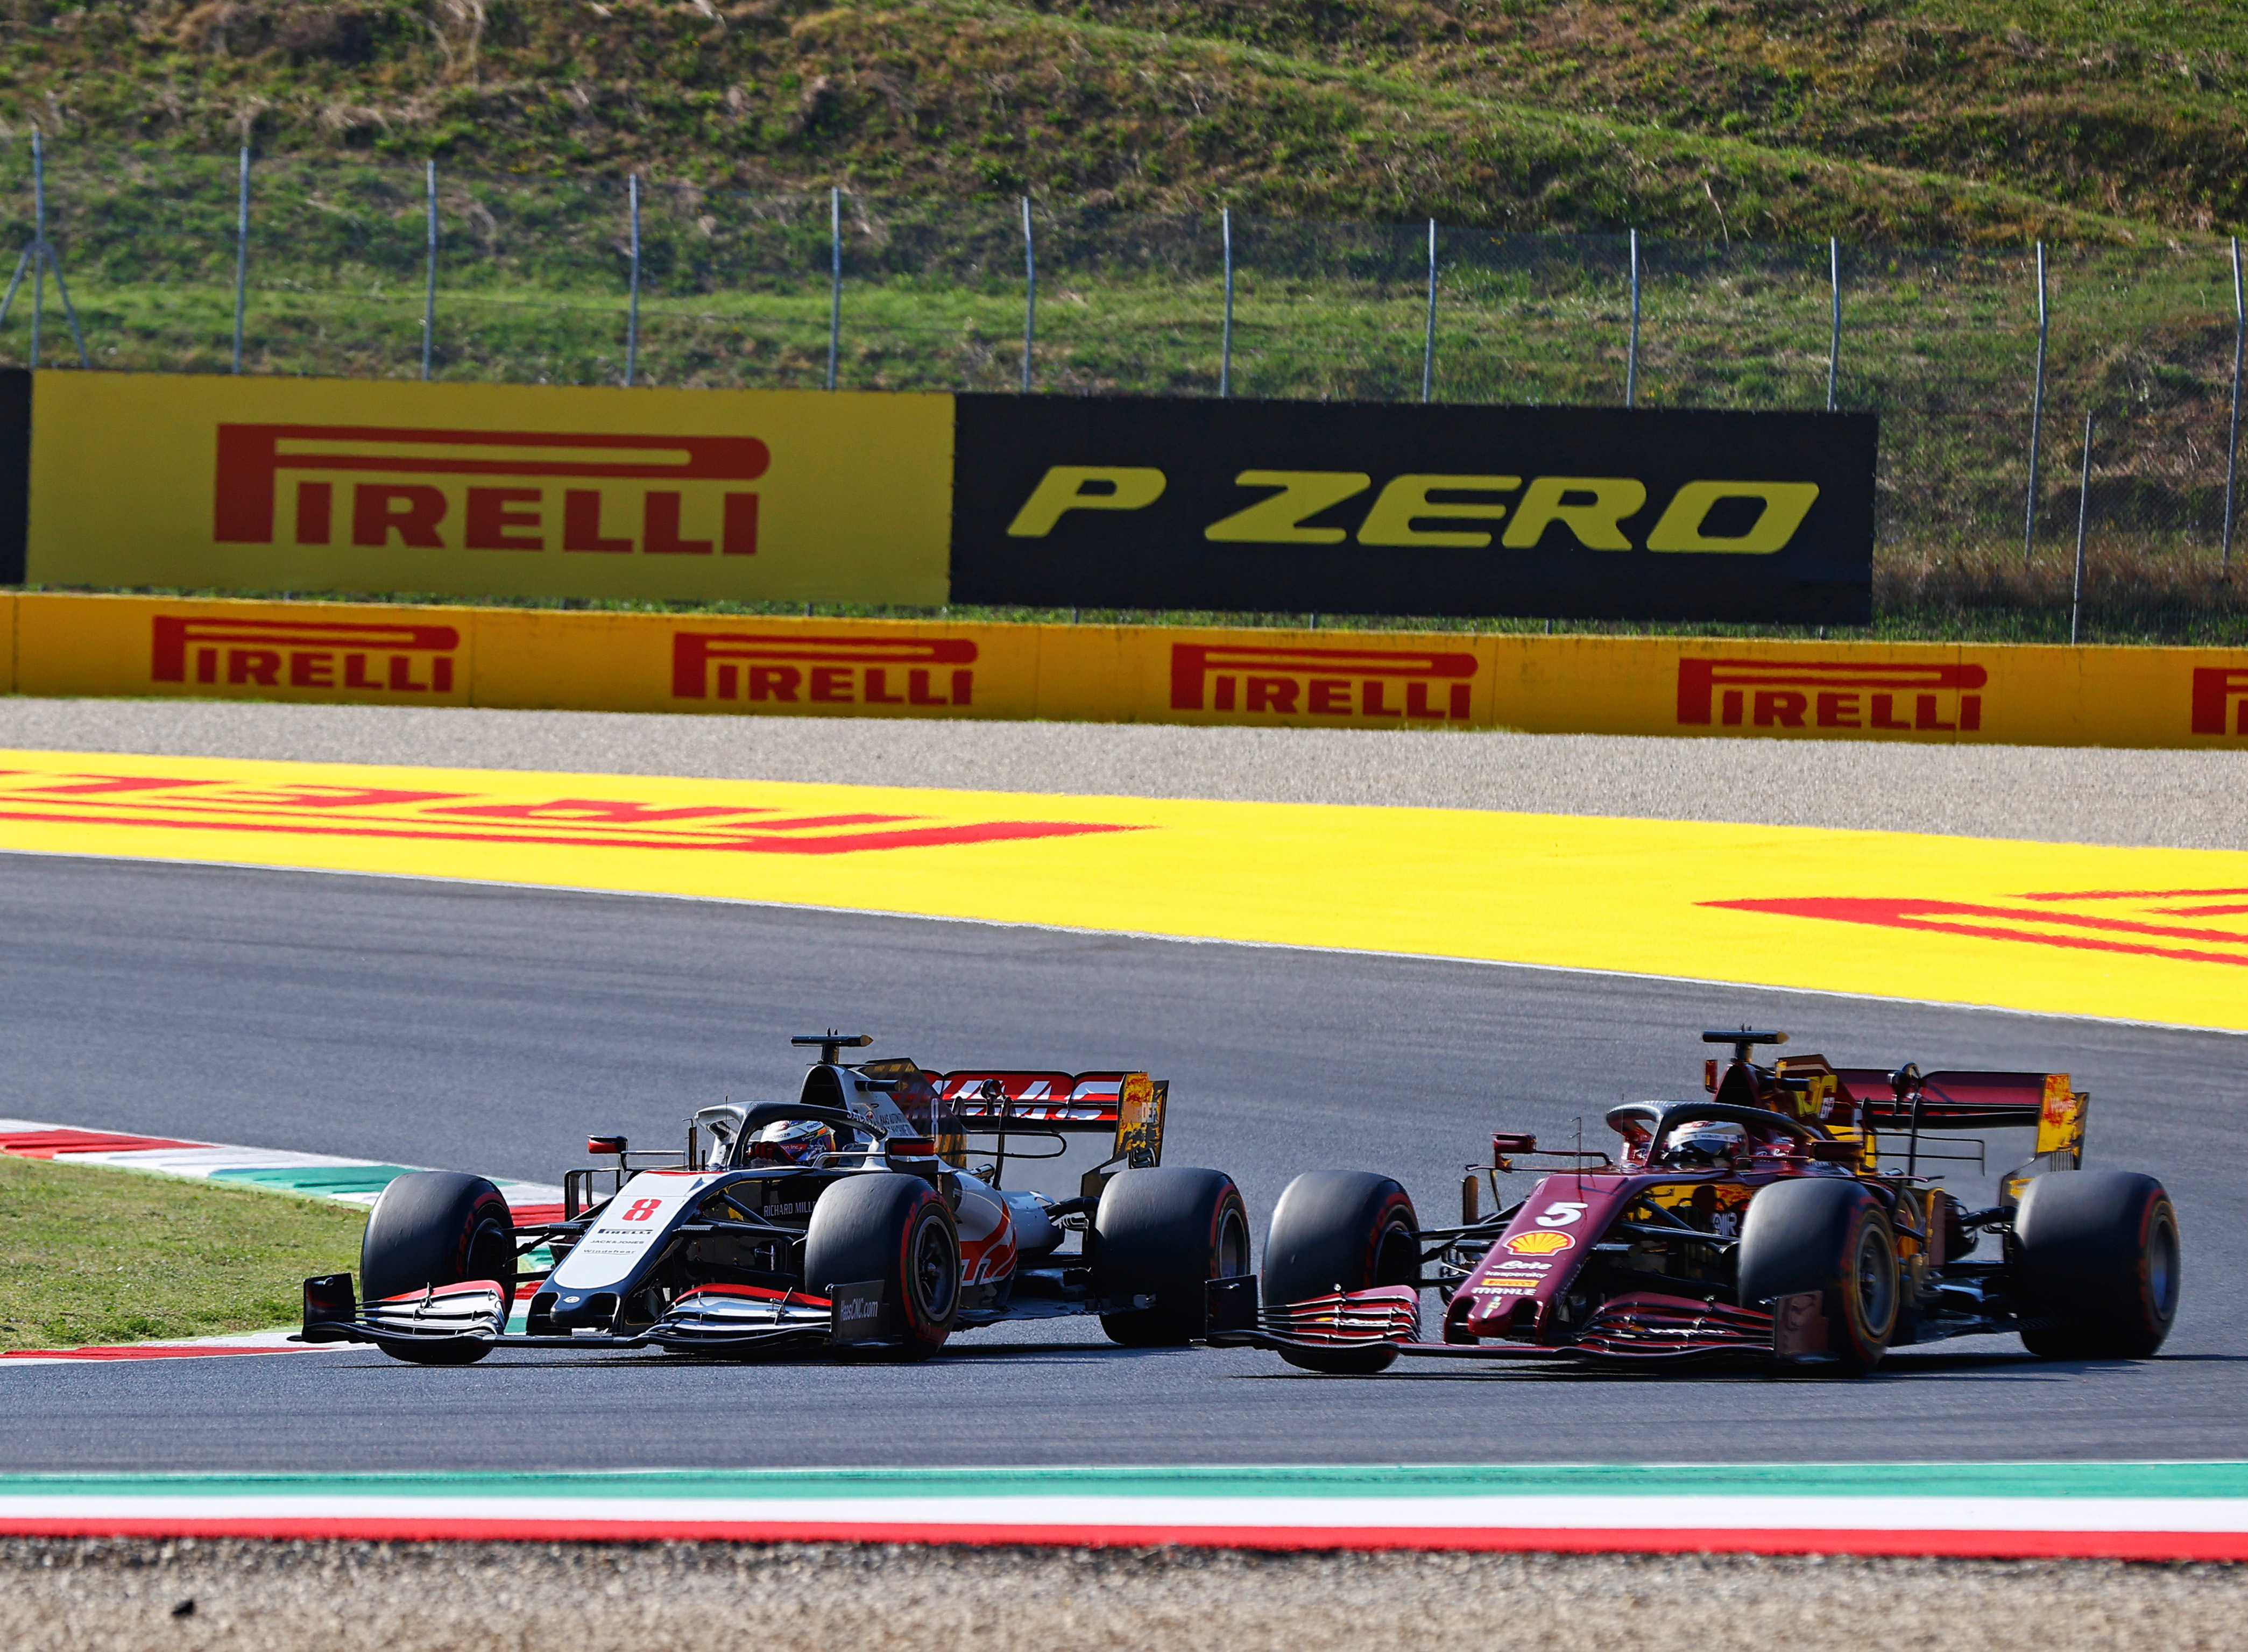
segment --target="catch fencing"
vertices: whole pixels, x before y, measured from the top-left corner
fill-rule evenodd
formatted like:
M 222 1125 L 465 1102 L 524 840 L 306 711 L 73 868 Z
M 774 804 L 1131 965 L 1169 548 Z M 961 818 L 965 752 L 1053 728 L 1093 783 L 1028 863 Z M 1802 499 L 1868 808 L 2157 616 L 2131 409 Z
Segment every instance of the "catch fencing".
M 1868 408 L 1881 414 L 1876 633 L 2039 641 L 2239 641 L 2248 637 L 2238 448 L 2245 308 L 2238 245 L 2210 240 L 2058 249 L 1904 249 L 1505 234 L 1450 225 L 1317 223 L 1222 212 L 1195 218 L 1124 213 L 1086 203 L 911 202 L 852 192 L 764 195 L 638 178 L 497 176 L 346 157 L 250 157 L 23 141 L 0 147 L 0 243 L 23 250 L 0 317 L 0 360 L 106 368 L 586 384 L 963 390 L 1695 408 Z

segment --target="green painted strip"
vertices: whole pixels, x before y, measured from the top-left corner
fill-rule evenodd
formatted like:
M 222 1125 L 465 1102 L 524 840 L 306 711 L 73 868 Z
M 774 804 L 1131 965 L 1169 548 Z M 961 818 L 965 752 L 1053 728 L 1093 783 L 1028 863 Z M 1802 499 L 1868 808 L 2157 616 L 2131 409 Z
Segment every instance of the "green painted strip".
M 288 1475 L 0 1475 L 0 1497 L 74 1495 L 476 1497 L 483 1498 L 771 1498 L 1045 1496 L 1319 1498 L 1578 1495 L 2084 1498 L 2248 1498 L 2248 1462 L 1679 1465 L 1596 1464 L 996 1469 L 854 1469 L 524 1473 Z
M 287 1189 L 315 1196 L 332 1196 L 347 1193 L 379 1192 L 399 1176 L 408 1173 L 406 1168 L 392 1165 L 364 1165 L 360 1166 L 290 1167 L 272 1169 L 230 1169 L 215 1171 L 209 1179 Z

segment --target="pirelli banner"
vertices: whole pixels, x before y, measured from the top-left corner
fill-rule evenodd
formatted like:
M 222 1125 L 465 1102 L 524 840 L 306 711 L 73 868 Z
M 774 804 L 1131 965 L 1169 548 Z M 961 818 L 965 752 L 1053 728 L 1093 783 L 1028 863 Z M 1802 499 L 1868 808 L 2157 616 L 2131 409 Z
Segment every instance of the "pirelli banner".
M 655 711 L 718 716 L 970 717 L 1346 728 L 1466 729 L 1766 738 L 2248 749 L 2248 650 L 1865 643 L 779 620 L 457 607 L 281 603 L 30 593 L 0 597 L 0 684 L 26 695 L 154 696 Z
M 266 591 L 1113 607 L 1853 623 L 1869 619 L 1875 425 L 1871 416 L 919 394 L 596 388 L 43 372 L 29 398 L 28 579 L 40 584 Z M 7 544 L 24 419 L 0 393 L 0 572 L 25 577 Z

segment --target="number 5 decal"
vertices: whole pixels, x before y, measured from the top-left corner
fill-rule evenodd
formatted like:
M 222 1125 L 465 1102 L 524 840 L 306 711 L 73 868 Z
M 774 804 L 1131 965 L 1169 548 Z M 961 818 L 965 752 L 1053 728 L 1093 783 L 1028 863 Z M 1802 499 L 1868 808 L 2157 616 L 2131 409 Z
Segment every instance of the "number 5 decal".
M 1588 1206 L 1587 1203 L 1557 1202 L 1549 1204 L 1535 1219 L 1538 1225 L 1549 1228 L 1566 1227 L 1579 1221 Z

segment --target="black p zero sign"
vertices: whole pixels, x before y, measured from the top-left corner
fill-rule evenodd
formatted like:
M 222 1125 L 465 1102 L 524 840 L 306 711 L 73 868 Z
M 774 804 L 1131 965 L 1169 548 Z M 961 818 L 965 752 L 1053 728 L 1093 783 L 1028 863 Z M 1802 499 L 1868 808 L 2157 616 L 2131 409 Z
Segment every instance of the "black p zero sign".
M 1876 422 L 1874 415 L 965 395 L 958 397 L 950 584 L 954 601 L 1025 606 L 1849 623 L 1869 622 Z

